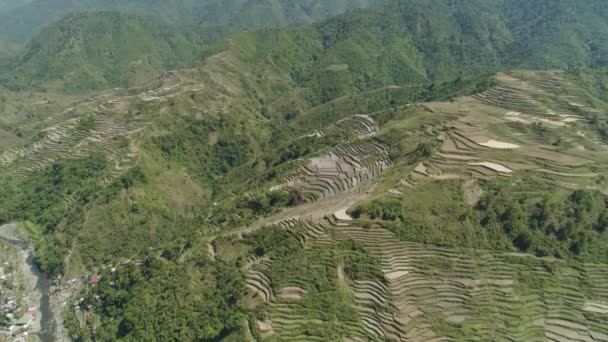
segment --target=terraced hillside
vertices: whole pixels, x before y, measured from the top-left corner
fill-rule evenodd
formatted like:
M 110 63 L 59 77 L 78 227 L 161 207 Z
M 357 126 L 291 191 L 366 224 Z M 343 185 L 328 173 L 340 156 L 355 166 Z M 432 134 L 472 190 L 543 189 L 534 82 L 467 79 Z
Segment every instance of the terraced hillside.
M 244 303 L 242 330 L 257 340 L 316 341 L 509 340 L 608 341 L 605 323 L 608 312 L 608 266 L 576 259 L 562 260 L 521 254 L 510 244 L 491 252 L 492 244 L 475 245 L 477 241 L 504 240 L 495 227 L 483 227 L 477 205 L 497 181 L 518 188 L 519 196 L 531 201 L 551 193 L 545 189 L 608 191 L 605 177 L 608 158 L 605 139 L 596 119 L 608 106 L 588 94 L 565 73 L 554 71 L 512 71 L 497 75 L 497 86 L 471 97 L 390 108 L 370 109 L 367 115 L 336 113 L 336 122 L 312 132 L 278 141 L 280 148 L 311 144 L 304 157 L 286 158 L 259 150 L 273 148 L 272 131 L 291 122 L 268 123 L 282 116 L 283 99 L 255 73 L 242 75 L 243 61 L 225 52 L 208 58 L 204 67 L 172 73 L 139 88 L 112 90 L 87 99 L 34 125 L 42 129 L 38 141 L 5 151 L 0 155 L 0 171 L 23 180 L 63 159 L 81 159 L 101 151 L 113 170 L 98 182 L 107 186 L 138 164 L 144 177 L 118 184 L 112 199 L 102 198 L 90 205 L 88 194 L 61 188 L 55 198 L 64 198 L 62 206 L 75 217 L 68 227 L 58 229 L 60 257 L 41 258 L 43 265 L 60 271 L 63 264 L 74 276 L 99 263 L 98 256 L 124 257 L 157 251 L 168 264 L 196 250 L 207 256 L 187 261 L 188 274 L 201 265 L 230 268 L 244 274 L 243 298 L 229 300 Z M 324 110 L 341 110 L 340 101 L 303 110 L 301 123 Z M 60 221 L 59 215 L 32 208 L 32 218 L 41 213 L 43 224 Z M 113 318 L 106 315 L 102 329 L 118 334 Z M 594 227 L 600 244 L 606 239 L 600 227 Z M 268 174 L 274 175 L 249 188 L 257 177 Z M 270 68 L 273 78 L 285 77 L 280 71 Z M 51 245 L 55 225 L 44 238 Z M 193 284 L 207 284 L 209 279 L 194 279 Z M 188 290 L 183 297 L 196 296 L 197 290 Z M 281 208 L 272 208 L 273 201 L 283 203 Z M 429 238 L 439 226 L 438 238 Z M 254 192 L 263 186 L 264 194 Z
M 62 112 L 51 116 L 35 125 L 43 127 L 38 142 L 14 148 L 0 154 L 0 170 L 6 174 L 23 177 L 47 167 L 57 160 L 83 157 L 95 152 L 102 152 L 114 166 L 113 176 L 117 176 L 137 163 L 139 149 L 132 136 L 140 131 L 151 122 L 151 116 L 142 108 L 143 104 L 166 101 L 182 92 L 196 92 L 196 87 L 184 85 L 182 80 L 173 72 L 154 82 L 159 84 L 151 90 L 141 86 L 139 94 L 129 95 L 123 90 L 117 89 L 100 94 L 79 102 Z
M 442 144 L 437 153 L 417 166 L 409 179 L 431 178 L 435 180 L 458 179 L 486 179 L 493 177 L 508 177 L 518 174 L 534 174 L 568 188 L 589 188 L 604 190 L 598 182 L 608 159 L 606 144 L 598 134 L 592 122 L 592 117 L 604 109 L 595 107 L 573 83 L 566 80 L 562 72 L 521 72 L 501 73 L 497 76 L 498 86 L 475 96 L 462 98 L 450 103 L 428 103 L 423 105 L 424 110 L 444 118 L 444 123 L 448 128 L 447 132 L 437 131 L 433 133 Z
M 310 138 L 337 137 L 341 142 L 329 148 L 328 151 L 302 161 L 305 165 L 292 171 L 285 179 L 284 183 L 273 186 L 271 190 L 286 188 L 297 189 L 308 203 L 322 200 L 336 195 L 349 193 L 369 187 L 370 183 L 393 164 L 390 158 L 390 147 L 374 137 L 379 131 L 379 127 L 376 121 L 369 115 L 352 115 L 328 126 L 299 138 Z
M 49 311 L 63 340 L 154 341 L 608 341 L 608 70 L 584 68 L 605 66 L 608 2 L 561 0 L 381 0 L 291 1 L 201 0 L 173 8 L 134 1 L 128 4 L 92 6 L 153 15 L 149 17 L 112 13 L 71 14 L 43 31 L 21 52 L 0 52 L 0 200 L 0 223 L 20 223 L 17 233 L 30 243 L 36 263 L 53 283 Z M 50 14 L 39 23 L 61 16 L 76 0 L 56 0 L 48 8 L 35 1 L 20 10 Z M 316 24 L 284 29 L 270 27 L 310 22 L 351 8 L 355 10 Z M 261 30 L 235 32 L 246 27 L 269 27 Z
M 241 152 L 247 143 L 239 138 L 251 131 L 259 141 L 272 135 L 262 111 L 251 110 L 261 103 L 239 101 L 250 83 L 240 81 L 233 59 L 221 54 L 212 58 L 206 69 L 169 74 L 156 85 L 129 92 L 114 90 L 114 102 L 107 98 L 91 99 L 74 110 L 48 119 L 49 128 L 74 119 L 80 130 L 65 131 L 77 138 L 69 149 L 87 154 L 86 146 L 103 151 L 112 161 L 118 153 L 135 153 L 144 177 L 118 185 L 115 200 L 99 199 L 67 233 L 77 236 L 65 251 L 68 270 L 92 268 L 107 278 L 133 276 L 139 292 L 127 301 L 131 311 L 146 303 L 148 285 L 163 293 L 173 291 L 164 268 L 179 264 L 183 288 L 178 300 L 203 316 L 216 311 L 197 311 L 190 300 L 201 291 L 221 291 L 212 284 L 227 285 L 240 295 L 217 301 L 217 307 L 229 306 L 235 315 L 230 328 L 236 340 L 283 341 L 413 341 L 424 340 L 607 341 L 608 335 L 605 325 L 608 302 L 608 266 L 601 262 L 606 254 L 586 255 L 584 246 L 577 245 L 580 234 L 563 230 L 551 203 L 541 202 L 544 195 L 556 195 L 556 200 L 592 202 L 596 215 L 587 220 L 592 231 L 580 243 L 602 247 L 605 242 L 603 196 L 572 193 L 572 189 L 605 190 L 606 148 L 593 119 L 603 107 L 602 100 L 591 98 L 563 72 L 516 71 L 497 75 L 498 86 L 476 96 L 386 109 L 364 115 L 338 113 L 334 123 L 280 140 L 281 146 L 260 145 L 280 152 L 275 155 L 258 151 Z M 132 286 L 130 281 L 103 284 L 103 298 L 95 285 L 83 289 L 92 305 L 83 309 L 103 317 L 94 329 L 118 337 L 120 327 L 109 310 L 118 286 Z M 124 259 L 142 252 L 159 265 L 144 262 L 142 267 L 163 270 L 153 279 L 136 267 L 127 273 L 96 267 L 96 256 L 123 252 Z M 537 223 L 544 214 L 550 224 L 521 244 L 550 241 L 544 257 L 525 254 L 511 240 L 518 241 L 520 230 Z M 485 198 L 498 183 L 516 189 L 518 195 L 501 200 Z M 496 220 L 527 215 L 522 207 L 531 208 L 530 220 L 502 227 Z M 115 133 L 104 125 L 102 110 L 112 121 L 128 128 L 130 133 Z M 232 160 L 227 168 L 191 175 L 217 160 Z M 96 135 L 99 126 L 110 136 L 126 137 L 127 145 Z M 492 204 L 501 208 L 511 204 L 520 205 L 484 216 Z M 580 215 L 579 206 L 562 209 L 568 216 Z M 107 237 L 99 227 L 107 221 L 114 228 Z M 46 137 L 40 151 L 55 153 Z M 16 170 L 24 158 L 4 162 Z M 141 120 L 129 121 L 126 113 L 141 113 Z M 148 331 L 140 327 L 131 332 L 133 337 Z M 235 113 L 246 113 L 240 120 L 229 121 Z M 164 318 L 180 327 L 182 319 Z M 290 157 L 281 160 L 286 145 Z M 92 245 L 91 240 L 112 242 Z M 560 87 L 544 84 L 551 79 Z M 173 296 L 162 299 L 174 303 Z M 112 147 L 103 149 L 104 140 Z
M 252 297 L 265 305 L 265 315 L 253 326 L 262 340 L 325 340 L 324 329 L 333 329 L 340 332 L 339 340 L 359 341 L 366 340 L 416 341 L 449 340 L 584 341 L 607 341 L 608 333 L 605 324 L 608 300 L 608 266 L 596 264 L 570 264 L 560 260 L 536 258 L 523 254 L 493 253 L 486 251 L 446 248 L 401 241 L 391 232 L 377 225 L 370 227 L 363 222 L 341 219 L 331 216 L 321 221 L 291 220 L 279 223 L 277 227 L 294 235 L 299 242 L 297 254 L 318 255 L 315 265 L 321 264 L 331 275 L 332 288 L 337 292 L 346 291 L 347 302 L 357 313 L 351 317 L 326 317 L 322 306 L 311 308 L 306 304 L 319 294 L 308 280 L 300 275 L 297 267 L 290 270 L 273 267 L 273 263 L 285 263 L 284 259 L 250 257 L 246 267 L 248 287 Z M 359 275 L 359 279 L 351 279 L 345 274 L 340 256 L 344 253 L 336 246 L 351 240 L 358 241 L 369 254 L 380 264 L 380 275 Z
M 287 177 L 285 184 L 273 187 L 273 189 L 284 187 L 298 189 L 302 194 L 305 200 L 311 202 L 342 192 L 348 192 L 360 185 L 368 183 L 372 179 L 376 177 L 392 164 L 389 157 L 389 147 L 373 138 L 378 129 L 377 125 L 373 119 L 367 116 L 354 115 L 312 135 L 320 137 L 331 134 L 339 134 L 345 132 L 355 137 L 353 141 L 342 143 L 332 148 L 327 154 L 311 159 L 307 165 L 297 170 L 291 175 Z
M 312 158 L 280 186 L 299 188 L 308 203 L 295 210 L 276 216 L 279 220 L 260 230 L 249 230 L 236 242 L 255 247 L 255 254 L 247 255 L 245 266 L 248 306 L 254 312 L 247 326 L 256 340 L 323 341 L 332 340 L 355 341 L 437 341 L 450 340 L 503 341 L 608 341 L 608 331 L 605 325 L 608 315 L 608 265 L 578 260 L 563 260 L 510 251 L 500 252 L 477 248 L 471 240 L 466 247 L 448 247 L 409 241 L 401 231 L 419 229 L 393 219 L 378 220 L 367 214 L 355 220 L 348 214 L 357 208 L 338 206 L 336 199 L 365 189 L 366 197 L 380 201 L 395 198 L 424 206 L 426 198 L 418 196 L 432 184 L 461 184 L 465 200 L 473 207 L 485 190 L 481 187 L 497 180 L 516 183 L 532 197 L 549 188 L 606 190 L 602 179 L 608 155 L 604 141 L 595 131 L 592 116 L 601 111 L 601 103 L 591 100 L 561 72 L 515 71 L 498 75 L 498 86 L 478 95 L 444 103 L 426 103 L 406 110 L 406 114 L 381 128 L 375 125 L 372 117 L 352 116 L 312 135 L 320 138 L 329 130 L 350 130 L 354 139 L 337 145 L 321 156 Z M 396 133 L 405 141 L 427 139 L 438 142 L 436 151 L 407 168 L 408 154 L 391 161 L 392 141 Z M 260 243 L 261 236 L 281 235 L 288 253 Z M 217 244 L 213 251 L 220 259 L 226 257 L 225 245 Z M 546 185 L 535 188 L 526 187 L 528 176 Z M 423 123 L 423 129 L 410 130 L 409 126 Z M 454 209 L 433 207 L 434 211 Z

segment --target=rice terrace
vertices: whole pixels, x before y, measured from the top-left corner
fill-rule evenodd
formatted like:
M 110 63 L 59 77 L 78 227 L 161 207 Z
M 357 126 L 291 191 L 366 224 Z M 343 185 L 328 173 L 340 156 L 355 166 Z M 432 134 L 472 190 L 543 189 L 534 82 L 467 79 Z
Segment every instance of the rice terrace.
M 304 212 L 297 217 L 280 221 L 265 228 L 286 236 L 293 245 L 288 255 L 266 250 L 267 256 L 248 255 L 245 267 L 250 304 L 261 310 L 257 319 L 249 322 L 254 337 L 295 341 L 326 340 L 336 338 L 327 331 L 337 331 L 347 341 L 385 340 L 439 340 L 454 338 L 497 340 L 604 341 L 608 338 L 608 331 L 605 326 L 608 289 L 608 272 L 604 265 L 589 262 L 571 263 L 547 257 L 540 258 L 513 252 L 496 253 L 466 248 L 449 248 L 404 241 L 385 225 L 385 220 L 370 220 L 369 216 L 356 219 L 339 212 L 327 212 L 324 218 L 313 220 Z M 445 121 L 430 131 L 441 144 L 435 152 L 396 184 L 391 184 L 394 175 L 376 178 L 369 198 L 403 197 L 430 182 L 441 184 L 458 180 L 463 185 L 499 177 L 525 189 L 526 174 L 532 174 L 550 185 L 567 189 L 589 189 L 606 190 L 598 180 L 607 150 L 588 123 L 589 116 L 598 111 L 591 104 L 572 106 L 573 100 L 588 104 L 585 98 L 577 96 L 577 87 L 563 80 L 557 72 L 517 71 L 512 74 L 499 74 L 497 86 L 485 92 L 446 103 L 424 103 L 408 110 L 422 116 L 430 114 L 441 115 Z M 366 187 L 342 168 L 340 161 L 359 161 L 365 145 L 346 149 L 339 145 L 336 152 L 331 151 L 327 157 L 311 159 L 309 166 L 289 177 L 287 185 L 303 187 L 303 193 L 317 199 L 353 190 L 351 183 L 338 183 L 342 178 Z M 559 146 L 539 144 L 537 132 L 541 129 L 561 140 Z M 329 308 L 317 303 L 325 298 L 341 297 L 340 306 Z M 338 310 L 338 317 L 350 318 L 336 322 L 327 320 L 328 310 Z M 544 119 L 566 124 L 535 125 Z M 364 168 L 373 176 L 382 171 L 372 166 Z M 362 265 L 348 265 L 353 259 L 367 261 Z M 561 91 L 553 95 L 546 81 Z M 399 190 L 385 193 L 380 191 L 388 187 Z M 245 235 L 241 243 L 246 244 L 252 237 Z M 221 258 L 223 250 L 219 248 L 215 257 Z M 516 116 L 527 122 L 509 120 Z M 381 142 L 383 132 L 382 128 L 377 134 Z M 310 267 L 312 273 L 301 274 Z M 349 125 L 348 120 L 336 125 Z
M 608 19 L 608 2 L 597 0 L 417 0 L 297 1 L 259 0 L 230 2 L 215 0 L 120 1 L 0 0 L 0 342 L 109 341 L 302 341 L 497 341 L 608 342 Z

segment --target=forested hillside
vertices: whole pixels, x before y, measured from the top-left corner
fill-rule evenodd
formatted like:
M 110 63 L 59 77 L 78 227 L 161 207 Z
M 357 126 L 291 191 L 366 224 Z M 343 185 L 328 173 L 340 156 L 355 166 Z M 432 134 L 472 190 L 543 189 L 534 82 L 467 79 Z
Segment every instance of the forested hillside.
M 605 19 L 608 15 L 608 3 L 601 1 L 582 1 L 570 0 L 548 1 L 502 0 L 503 15 L 516 39 L 509 47 L 512 51 L 512 62 L 526 67 L 540 67 L 546 65 L 553 67 L 579 66 L 583 65 L 596 66 L 605 66 L 608 61 L 605 32 L 608 28 L 608 23 Z M 541 18 L 537 15 L 542 12 Z
M 7 66 L 12 70 L 6 82 L 20 89 L 28 89 L 47 82 L 53 87 L 53 82 L 59 82 L 59 89 L 64 89 L 69 92 L 87 91 L 114 86 L 126 87 L 147 81 L 166 70 L 192 62 L 202 51 L 180 31 L 160 22 L 136 16 L 122 15 L 115 13 L 72 14 L 46 28 L 26 46 L 23 52 Z
M 244 28 L 265 27 L 274 27 L 309 23 L 337 15 L 349 10 L 380 3 L 385 0 L 331 0 L 327 1 L 315 0 L 293 1 L 267 0 L 258 1 L 236 0 L 172 0 L 166 1 L 154 0 L 150 1 L 136 0 L 118 1 L 96 0 L 33 0 L 29 1 L 10 1 L 0 4 L 0 36 L 4 35 L 17 42 L 29 39 L 45 26 L 72 12 L 113 11 L 154 17 L 174 26 L 193 28 L 223 26 L 228 30 L 233 31 Z
M 581 66 L 601 66 L 605 64 L 608 27 L 603 19 L 608 6 L 602 1 L 572 2 L 566 0 L 528 2 L 467 0 L 463 2 L 402 0 L 340 16 L 314 26 L 283 31 L 266 31 L 238 35 L 239 45 L 254 46 L 257 57 L 273 55 L 280 59 L 296 57 L 298 62 L 289 61 L 293 77 L 300 82 L 311 81 L 319 87 L 322 100 L 384 85 L 422 83 L 432 80 L 445 80 L 513 67 L 546 68 L 563 68 Z M 10 66 L 8 79 L 18 80 L 31 79 L 30 85 L 39 85 L 56 80 L 66 81 L 66 89 L 85 89 L 90 85 L 109 87 L 137 83 L 138 70 L 157 71 L 175 65 L 177 61 L 192 62 L 195 53 L 208 48 L 231 29 L 207 27 L 205 17 L 199 17 L 198 29 L 182 31 L 184 26 L 174 25 L 173 29 L 163 24 L 164 19 L 155 20 L 130 18 L 132 29 L 115 16 L 104 14 L 88 14 L 68 17 L 46 29 L 29 44 Z M 297 21 L 300 16 L 292 13 L 308 13 L 313 18 L 345 9 L 344 4 L 326 8 L 314 2 L 304 4 L 280 6 L 248 1 L 250 8 L 240 3 L 216 5 L 205 3 L 206 9 L 200 9 L 222 25 L 230 23 L 231 27 L 288 24 L 287 17 Z M 100 38 L 100 31 L 130 36 L 130 41 L 142 42 L 132 47 L 122 46 L 125 37 L 108 41 Z M 89 46 L 95 46 L 96 51 L 89 51 L 86 45 L 80 46 L 78 40 L 66 46 L 66 38 L 77 31 Z M 58 55 L 73 55 L 85 62 L 76 64 L 70 56 L 66 61 L 44 59 L 49 50 Z M 239 20 L 234 20 L 229 16 L 242 10 L 262 21 L 247 23 L 245 14 L 234 14 Z M 297 41 L 304 45 L 286 55 L 284 50 Z M 232 8 L 223 12 L 227 18 L 211 14 L 220 12 L 220 8 Z M 86 66 L 93 53 L 95 68 Z M 166 35 L 151 34 L 162 29 Z M 183 8 L 177 5 L 169 8 L 177 10 Z M 176 19 L 186 14 L 175 14 Z M 163 6 L 150 6 L 157 10 Z
M 239 48 L 252 53 L 250 58 L 264 58 L 269 55 L 280 61 L 279 65 L 288 67 L 295 81 L 314 88 L 322 102 L 346 94 L 387 85 L 419 84 L 434 80 L 449 80 L 505 68 L 523 67 L 546 68 L 563 68 L 588 65 L 593 66 L 602 65 L 603 32 L 608 32 L 601 14 L 607 6 L 603 2 L 579 3 L 572 7 L 568 1 L 551 2 L 544 5 L 542 1 L 519 7 L 515 2 L 470 0 L 459 2 L 436 0 L 424 2 L 408 0 L 400 1 L 337 17 L 309 28 L 277 32 L 268 31 L 237 36 Z M 536 27 L 532 28 L 530 16 L 535 16 Z M 568 51 L 557 55 L 553 50 Z M 567 17 L 568 25 L 560 25 Z

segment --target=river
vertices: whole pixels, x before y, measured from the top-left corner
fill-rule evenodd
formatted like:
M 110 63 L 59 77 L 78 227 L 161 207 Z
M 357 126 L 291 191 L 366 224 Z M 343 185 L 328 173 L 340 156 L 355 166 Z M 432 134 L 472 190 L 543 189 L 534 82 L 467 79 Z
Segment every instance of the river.
M 24 284 L 27 291 L 27 295 L 31 301 L 37 308 L 37 312 L 36 321 L 29 333 L 38 337 L 41 342 L 55 342 L 53 316 L 50 306 L 50 296 L 51 282 L 41 271 L 34 258 L 32 249 L 28 246 L 27 242 L 16 235 L 16 227 L 13 223 L 0 226 L 0 240 L 1 240 L 20 250 L 23 259 L 19 261 L 26 280 L 30 284 Z

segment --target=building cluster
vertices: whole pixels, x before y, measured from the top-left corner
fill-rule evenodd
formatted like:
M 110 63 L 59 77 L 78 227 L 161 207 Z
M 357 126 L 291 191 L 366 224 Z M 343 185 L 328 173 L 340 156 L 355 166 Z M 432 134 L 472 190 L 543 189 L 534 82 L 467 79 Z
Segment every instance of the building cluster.
M 37 313 L 36 307 L 28 305 L 28 297 L 16 282 L 16 270 L 7 262 L 3 262 L 0 266 L 0 341 L 7 340 L 16 341 L 27 340 L 28 333 Z

